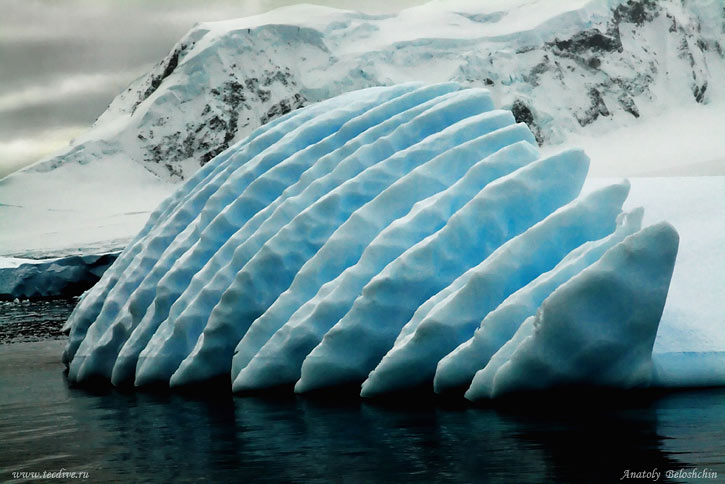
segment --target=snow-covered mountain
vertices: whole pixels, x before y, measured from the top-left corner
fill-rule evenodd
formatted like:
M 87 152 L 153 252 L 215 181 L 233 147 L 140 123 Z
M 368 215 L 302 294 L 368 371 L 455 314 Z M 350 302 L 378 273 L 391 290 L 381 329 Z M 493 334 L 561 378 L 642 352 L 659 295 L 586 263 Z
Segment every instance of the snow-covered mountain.
M 350 90 L 415 80 L 434 82 L 453 80 L 468 86 L 488 86 L 498 106 L 511 108 L 518 120 L 527 122 L 540 143 L 561 141 L 566 133 L 575 132 L 601 118 L 620 118 L 624 123 L 675 102 L 706 103 L 717 72 L 724 64 L 723 26 L 724 8 L 718 0 L 692 2 L 641 0 L 540 1 L 522 0 L 505 2 L 436 1 L 392 15 L 375 16 L 317 6 L 299 5 L 248 18 L 200 24 L 190 31 L 156 67 L 118 96 L 89 132 L 68 151 L 31 168 L 43 172 L 72 161 L 82 163 L 118 152 L 164 179 L 178 181 L 188 177 L 216 155 L 263 123 L 294 109 Z
M 176 183 L 188 178 L 207 162 L 259 126 L 291 110 L 358 88 L 412 81 L 435 82 L 453 80 L 466 87 L 486 87 L 499 107 L 511 108 L 517 120 L 526 122 L 543 148 L 572 140 L 591 154 L 593 175 L 684 174 L 724 174 L 725 137 L 718 135 L 725 92 L 716 80 L 725 77 L 723 30 L 725 11 L 720 0 L 681 1 L 677 0 L 516 0 L 508 1 L 436 0 L 392 15 L 372 15 L 311 5 L 298 5 L 247 18 L 199 24 L 187 34 L 157 66 L 122 92 L 89 130 L 62 153 L 0 180 L 0 255 L 42 257 L 104 252 L 122 248 L 143 224 L 151 210 L 173 190 Z

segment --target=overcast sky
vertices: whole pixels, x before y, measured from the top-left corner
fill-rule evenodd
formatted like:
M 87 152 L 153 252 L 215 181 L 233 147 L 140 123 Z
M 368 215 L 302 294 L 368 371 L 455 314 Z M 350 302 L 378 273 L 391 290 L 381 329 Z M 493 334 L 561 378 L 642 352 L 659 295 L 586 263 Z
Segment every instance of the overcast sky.
M 71 139 L 86 129 L 106 108 L 112 99 L 133 80 L 147 71 L 167 54 L 179 38 L 197 22 L 240 17 L 260 13 L 281 6 L 299 2 L 286 0 L 61 0 L 0 0 L 0 178 L 20 167 L 36 161 L 63 148 Z M 306 2 L 361 10 L 371 13 L 387 13 L 425 1 L 421 0 L 310 0 Z

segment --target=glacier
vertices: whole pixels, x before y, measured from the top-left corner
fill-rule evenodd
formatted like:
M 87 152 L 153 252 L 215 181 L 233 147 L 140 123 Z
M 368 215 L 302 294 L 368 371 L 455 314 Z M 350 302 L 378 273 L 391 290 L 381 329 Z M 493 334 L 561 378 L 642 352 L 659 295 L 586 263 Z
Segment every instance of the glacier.
M 416 82 L 350 92 L 286 114 L 261 127 L 209 161 L 153 212 L 147 223 L 92 289 L 86 292 L 65 325 L 70 337 L 63 356 L 70 382 L 82 384 L 104 381 L 120 386 L 177 388 L 220 383 L 238 393 L 282 387 L 298 393 L 354 387 L 364 398 L 422 389 L 479 400 L 520 391 L 574 385 L 634 387 L 725 384 L 722 349 L 656 344 L 678 249 L 677 231 L 665 222 L 643 227 L 643 208 L 623 209 L 631 188 L 628 181 L 617 180 L 584 190 L 590 161 L 578 148 L 542 155 L 534 134 L 509 111 L 497 109 L 489 91 L 448 82 L 434 85 Z M 682 329 L 695 336 L 699 327 L 667 319 L 668 335 Z M 707 333 L 722 336 L 722 327 Z

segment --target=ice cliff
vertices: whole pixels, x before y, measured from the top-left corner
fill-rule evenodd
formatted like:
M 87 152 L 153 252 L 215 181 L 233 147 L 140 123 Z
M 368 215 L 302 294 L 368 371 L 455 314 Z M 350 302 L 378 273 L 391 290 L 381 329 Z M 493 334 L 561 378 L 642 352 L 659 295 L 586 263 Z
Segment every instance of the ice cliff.
M 144 227 L 95 286 L 85 294 L 66 324 L 70 337 L 64 356 L 71 382 L 111 381 L 114 385 L 180 387 L 221 381 L 239 393 L 282 386 L 298 392 L 353 387 L 367 397 L 425 387 L 442 393 L 461 392 L 473 400 L 526 390 L 582 385 L 632 388 L 654 385 L 721 384 L 725 361 L 718 345 L 698 353 L 697 325 L 678 336 L 682 356 L 676 344 L 652 358 L 658 333 L 678 250 L 678 233 L 666 222 L 642 228 L 642 209 L 621 210 L 631 186 L 624 180 L 581 193 L 590 161 L 581 150 L 570 150 L 542 157 L 534 134 L 509 111 L 496 109 L 490 91 L 455 84 L 408 83 L 351 92 L 277 117 L 212 159 L 157 208 Z M 679 330 L 677 321 L 664 326 L 667 334 Z

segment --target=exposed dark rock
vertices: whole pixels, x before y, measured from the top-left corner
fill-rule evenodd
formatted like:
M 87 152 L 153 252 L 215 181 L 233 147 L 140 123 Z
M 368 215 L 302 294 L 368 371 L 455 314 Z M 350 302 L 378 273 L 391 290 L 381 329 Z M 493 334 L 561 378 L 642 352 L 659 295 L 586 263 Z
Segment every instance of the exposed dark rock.
M 208 162 L 226 149 L 229 145 L 221 145 L 205 153 L 200 156 L 200 165 L 203 166 Z
M 175 70 L 178 65 L 180 55 L 186 49 L 186 45 L 183 44 L 173 50 L 170 55 L 165 58 L 159 65 L 160 73 L 151 75 L 149 85 L 146 90 L 142 93 L 137 102 L 132 106 L 134 111 L 138 105 L 154 93 L 165 79 Z
M 621 21 L 632 23 L 639 26 L 648 21 L 652 21 L 654 17 L 654 13 L 657 8 L 657 3 L 653 0 L 628 0 L 628 1 L 616 7 L 613 12 L 613 17 L 618 25 Z
M 550 70 L 549 63 L 549 57 L 546 55 L 544 55 L 543 61 L 534 66 L 526 77 L 529 82 L 534 86 L 537 86 L 539 83 L 540 76 L 544 73 Z
M 266 114 L 261 117 L 261 124 L 265 124 L 274 119 L 290 112 L 294 109 L 297 109 L 303 106 L 307 100 L 301 93 L 297 93 L 290 98 L 286 98 L 275 104 L 270 107 Z
M 702 85 L 695 85 L 693 89 L 693 94 L 697 103 L 704 103 L 704 98 L 708 85 L 709 84 L 705 81 Z
M 274 82 L 280 82 L 283 86 L 287 86 L 290 80 L 291 75 L 287 66 L 284 73 L 281 69 L 273 72 L 265 71 L 265 77 L 261 84 L 266 87 L 270 85 Z
M 166 163 L 165 166 L 169 173 L 172 177 L 177 177 L 181 180 L 184 180 L 183 172 L 175 167 L 168 163 Z
M 471 59 L 460 70 L 460 80 L 468 85 L 490 87 L 492 91 L 501 90 L 508 95 L 508 87 L 522 81 L 529 86 L 512 93 L 514 117 L 529 126 L 539 143 L 556 134 L 549 126 L 548 106 L 540 101 L 537 86 L 554 83 L 554 88 L 572 92 L 565 105 L 581 126 L 589 125 L 601 116 L 610 116 L 610 110 L 623 111 L 639 118 L 641 103 L 653 100 L 652 85 L 660 70 L 672 69 L 672 64 L 662 57 L 661 46 L 649 46 L 641 34 L 652 27 L 667 36 L 668 45 L 674 45 L 682 61 L 677 61 L 678 68 L 690 69 L 691 83 L 687 88 L 698 102 L 706 102 L 708 71 L 705 59 L 709 56 L 725 56 L 722 44 L 708 34 L 696 34 L 701 28 L 688 19 L 686 10 L 672 9 L 656 0 L 623 0 L 610 10 L 609 18 L 590 23 L 588 29 L 572 34 L 560 34 L 549 42 L 520 45 L 514 52 L 521 57 L 523 69 L 496 77 L 491 72 L 501 73 L 499 61 L 505 66 L 510 53 L 483 52 L 470 54 Z M 203 93 L 206 103 L 200 105 L 180 134 L 170 132 L 170 125 L 160 118 L 146 124 L 137 135 L 156 173 L 166 167 L 174 178 L 182 169 L 180 163 L 192 159 L 203 165 L 226 148 L 251 127 L 266 123 L 308 103 L 302 89 L 295 81 L 296 66 L 274 65 L 274 52 L 270 52 L 270 64 L 261 69 L 256 65 L 245 65 L 245 61 L 235 58 L 233 63 L 222 66 L 226 82 L 209 85 Z M 181 44 L 159 65 L 131 96 L 148 97 L 184 58 L 186 46 Z M 378 84 L 382 81 L 362 66 L 350 66 L 348 87 L 355 88 Z M 498 22 L 496 13 L 491 16 L 463 15 L 473 22 Z M 642 47 L 625 52 L 623 47 L 634 43 Z M 341 61 L 331 55 L 331 64 Z M 329 52 L 322 42 L 319 48 Z
M 272 90 L 264 88 L 280 82 L 284 86 L 296 85 L 288 68 L 274 71 L 266 70 L 263 77 L 250 77 L 238 80 L 235 73 L 231 73 L 228 81 L 209 89 L 208 101 L 203 107 L 197 119 L 185 125 L 184 134 L 178 131 L 155 139 L 151 129 L 136 136 L 143 141 L 151 141 L 144 157 L 145 161 L 164 166 L 172 177 L 183 179 L 179 162 L 192 158 L 197 158 L 201 166 L 229 147 L 239 131 L 239 117 L 246 111 L 244 127 L 248 126 L 250 121 L 249 113 L 252 109 L 251 105 L 268 104 L 272 98 Z M 269 107 L 267 113 L 261 118 L 263 123 L 304 105 L 307 100 L 298 93 Z M 168 118 L 159 118 L 152 126 L 161 126 L 167 122 Z
M 605 34 L 596 29 L 590 29 L 578 33 L 568 39 L 561 40 L 557 39 L 547 45 L 553 44 L 556 48 L 554 52 L 560 55 L 563 53 L 570 54 L 580 54 L 588 51 L 599 52 L 608 52 L 621 51 L 622 45 L 618 35 L 613 35 L 609 32 Z
M 676 32 L 678 27 L 676 19 L 671 15 L 667 13 L 667 17 L 671 22 L 670 26 L 668 30 L 671 34 L 672 33 Z
M 577 120 L 582 127 L 592 123 L 601 116 L 610 116 L 610 112 L 600 92 L 597 88 L 591 88 L 588 93 L 588 96 L 590 101 L 590 105 L 583 115 L 584 116 L 577 116 Z
M 625 111 L 629 113 L 637 119 L 640 115 L 639 111 L 636 105 L 634 99 L 630 95 L 624 92 L 619 96 L 618 101 L 620 105 Z
M 525 123 L 533 133 L 539 145 L 542 145 L 544 140 L 539 127 L 536 123 L 534 116 L 530 108 L 521 100 L 517 98 L 514 102 L 511 108 L 512 113 L 516 121 Z
M 511 110 L 515 118 L 516 122 L 523 122 L 529 125 L 533 124 L 533 115 L 531 111 L 526 104 L 522 101 L 517 99 L 513 104 Z
M 678 47 L 679 54 L 677 55 L 681 58 L 685 58 L 688 59 L 689 64 L 691 68 L 695 68 L 695 59 L 691 52 L 689 47 L 690 47 L 686 37 L 683 36 L 680 43 Z

